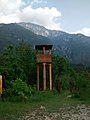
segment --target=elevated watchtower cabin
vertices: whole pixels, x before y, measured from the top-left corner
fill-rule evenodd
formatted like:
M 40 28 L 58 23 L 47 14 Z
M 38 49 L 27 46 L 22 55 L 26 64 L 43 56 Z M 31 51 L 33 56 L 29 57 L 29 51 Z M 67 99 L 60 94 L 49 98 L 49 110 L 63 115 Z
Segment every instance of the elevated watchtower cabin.
M 45 92 L 46 88 L 46 67 L 48 64 L 49 68 L 49 82 L 50 90 L 52 90 L 52 54 L 51 53 L 52 45 L 36 45 L 35 47 L 36 51 L 36 55 L 37 67 L 37 90 L 39 90 L 39 70 L 40 72 L 39 68 L 40 70 L 40 65 L 44 66 L 43 67 L 43 89 Z

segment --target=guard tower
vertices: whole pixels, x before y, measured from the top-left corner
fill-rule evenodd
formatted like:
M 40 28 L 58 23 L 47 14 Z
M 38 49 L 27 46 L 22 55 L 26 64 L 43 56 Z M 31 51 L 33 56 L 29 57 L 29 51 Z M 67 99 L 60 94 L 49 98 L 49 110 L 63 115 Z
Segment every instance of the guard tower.
M 37 67 L 37 90 L 39 90 L 39 70 L 40 72 L 39 68 L 40 70 L 40 65 L 44 66 L 43 67 L 43 89 L 45 92 L 46 88 L 46 66 L 49 66 L 49 80 L 50 92 L 52 89 L 52 54 L 51 53 L 52 45 L 36 45 L 35 47 L 36 51 L 36 55 Z

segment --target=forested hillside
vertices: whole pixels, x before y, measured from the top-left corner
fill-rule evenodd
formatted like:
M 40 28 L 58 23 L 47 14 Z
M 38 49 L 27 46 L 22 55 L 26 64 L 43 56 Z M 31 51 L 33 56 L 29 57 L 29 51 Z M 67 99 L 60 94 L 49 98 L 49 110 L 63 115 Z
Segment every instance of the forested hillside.
M 17 45 L 23 40 L 28 42 L 29 43 L 34 47 L 35 44 L 51 44 L 51 41 L 47 38 L 40 35 L 37 35 L 32 32 L 31 31 L 19 26 L 19 25 L 14 23 L 12 24 L 0 24 L 0 51 L 5 49 L 8 45 L 12 44 L 16 46 Z

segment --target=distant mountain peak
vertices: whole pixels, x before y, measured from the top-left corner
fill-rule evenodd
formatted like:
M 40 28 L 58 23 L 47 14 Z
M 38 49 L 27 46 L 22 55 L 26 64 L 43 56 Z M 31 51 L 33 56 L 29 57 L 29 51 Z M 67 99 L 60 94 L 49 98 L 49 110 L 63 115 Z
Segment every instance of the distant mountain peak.
M 65 34 L 65 32 L 57 30 L 51 30 L 45 28 L 45 27 L 35 24 L 31 23 L 27 23 L 21 22 L 23 23 L 19 23 L 17 24 L 25 28 L 26 29 L 30 30 L 35 33 L 35 34 L 40 35 L 47 37 L 53 37 L 51 36 L 56 37 L 62 35 L 60 34 Z

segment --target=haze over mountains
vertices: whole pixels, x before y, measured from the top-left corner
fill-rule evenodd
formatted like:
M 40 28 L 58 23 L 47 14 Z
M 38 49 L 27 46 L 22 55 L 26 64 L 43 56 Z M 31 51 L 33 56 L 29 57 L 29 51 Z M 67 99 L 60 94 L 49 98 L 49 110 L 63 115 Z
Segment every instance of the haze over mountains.
M 85 36 L 81 34 L 69 34 L 65 32 L 62 31 L 50 30 L 47 29 L 42 26 L 36 25 L 37 24 L 27 23 L 17 23 L 19 24 L 14 23 L 12 24 L 0 24 L 0 50 L 2 50 L 6 48 L 9 44 L 12 44 L 17 45 L 20 41 L 24 40 L 30 43 L 33 47 L 37 44 L 53 44 L 53 48 L 54 52 L 58 54 L 59 55 L 63 55 L 68 58 L 69 58 L 72 63 L 79 64 L 89 65 L 90 67 L 90 37 Z

